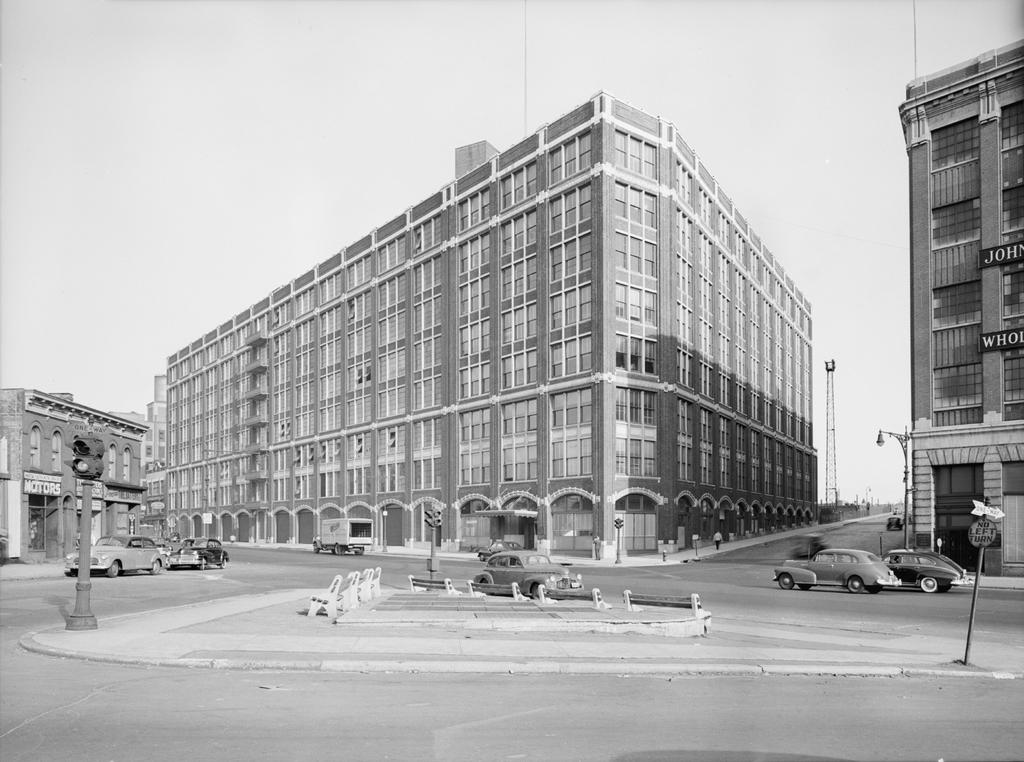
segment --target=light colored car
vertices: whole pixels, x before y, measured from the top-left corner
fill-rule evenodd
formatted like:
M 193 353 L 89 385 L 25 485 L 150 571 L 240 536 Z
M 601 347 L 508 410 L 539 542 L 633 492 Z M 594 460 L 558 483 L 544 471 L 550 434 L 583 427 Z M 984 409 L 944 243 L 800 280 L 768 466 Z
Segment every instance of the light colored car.
M 973 584 L 974 579 L 968 575 L 964 569 L 951 559 L 938 553 L 920 550 L 902 549 L 894 549 L 886 553 L 882 559 L 906 587 L 918 587 L 925 592 L 946 592 L 954 586 Z
M 781 589 L 790 590 L 795 586 L 802 590 L 807 590 L 814 586 L 841 586 L 856 594 L 866 590 L 870 593 L 878 593 L 885 587 L 899 587 L 900 581 L 879 557 L 867 551 L 854 549 L 830 548 L 818 552 L 809 560 L 788 560 L 775 570 L 775 578 Z
M 164 557 L 160 549 L 151 538 L 137 535 L 112 535 L 99 538 L 90 548 L 90 572 L 103 571 L 109 577 L 117 577 L 120 573 L 130 571 L 147 571 L 151 574 L 159 574 L 165 566 Z M 65 561 L 65 573 L 68 577 L 77 575 L 79 563 L 79 552 L 67 554 Z
M 169 560 L 169 568 L 192 567 L 203 570 L 208 566 L 218 566 L 222 569 L 229 560 L 227 552 L 219 540 L 211 538 L 191 538 L 182 541 L 181 546 L 175 551 L 171 553 Z
M 549 590 L 582 589 L 582 575 L 571 575 L 567 566 L 553 562 L 549 556 L 533 551 L 503 551 L 491 555 L 481 572 L 474 577 L 474 583 L 510 584 L 515 581 L 523 593 L 539 598 L 539 589 L 542 584 Z

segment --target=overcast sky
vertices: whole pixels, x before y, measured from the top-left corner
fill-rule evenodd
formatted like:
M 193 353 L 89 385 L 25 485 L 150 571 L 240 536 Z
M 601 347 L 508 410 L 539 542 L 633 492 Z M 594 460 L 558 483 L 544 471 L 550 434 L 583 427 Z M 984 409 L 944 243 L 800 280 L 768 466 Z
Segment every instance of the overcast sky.
M 602 90 L 675 124 L 812 305 L 815 434 L 821 499 L 825 499 L 826 360 L 835 359 L 837 481 L 841 498 L 902 501 L 902 456 L 895 440 L 876 448 L 877 429 L 901 430 L 910 423 L 907 157 L 898 112 L 908 81 L 1024 38 L 1020 0 L 917 0 L 917 64 L 912 0 L 764 1 L 487 0 L 349 1 L 0 0 L 3 69 L 0 137 L 0 385 L 72 393 L 80 403 L 111 411 L 144 411 L 168 356 L 454 179 L 454 147 L 484 139 L 503 150 Z

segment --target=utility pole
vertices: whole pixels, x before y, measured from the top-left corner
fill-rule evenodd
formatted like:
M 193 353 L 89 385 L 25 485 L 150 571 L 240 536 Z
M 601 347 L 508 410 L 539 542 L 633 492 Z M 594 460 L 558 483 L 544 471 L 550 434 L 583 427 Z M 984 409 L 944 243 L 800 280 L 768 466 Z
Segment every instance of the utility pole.
M 836 365 L 834 360 L 825 361 L 825 366 L 827 374 L 826 459 L 826 484 L 825 503 L 838 508 L 838 496 L 836 466 L 836 453 L 834 387 L 834 374 Z

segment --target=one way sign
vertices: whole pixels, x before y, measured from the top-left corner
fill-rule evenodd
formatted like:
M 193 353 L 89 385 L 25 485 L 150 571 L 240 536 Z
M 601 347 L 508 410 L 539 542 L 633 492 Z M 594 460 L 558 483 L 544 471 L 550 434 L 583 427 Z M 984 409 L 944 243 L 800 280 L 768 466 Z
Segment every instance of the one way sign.
M 974 509 L 970 512 L 974 515 L 988 517 L 994 520 L 998 520 L 1003 518 L 1005 514 L 1000 508 L 988 505 L 976 500 L 973 500 Z

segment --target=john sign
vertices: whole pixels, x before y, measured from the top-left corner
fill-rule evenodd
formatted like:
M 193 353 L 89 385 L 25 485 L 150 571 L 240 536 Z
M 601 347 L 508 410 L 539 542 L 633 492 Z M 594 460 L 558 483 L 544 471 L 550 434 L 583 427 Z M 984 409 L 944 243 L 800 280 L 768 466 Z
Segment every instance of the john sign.
M 996 266 L 1024 260 L 1024 239 L 1020 239 L 1012 242 L 1005 243 L 999 246 L 979 250 L 979 268 Z

